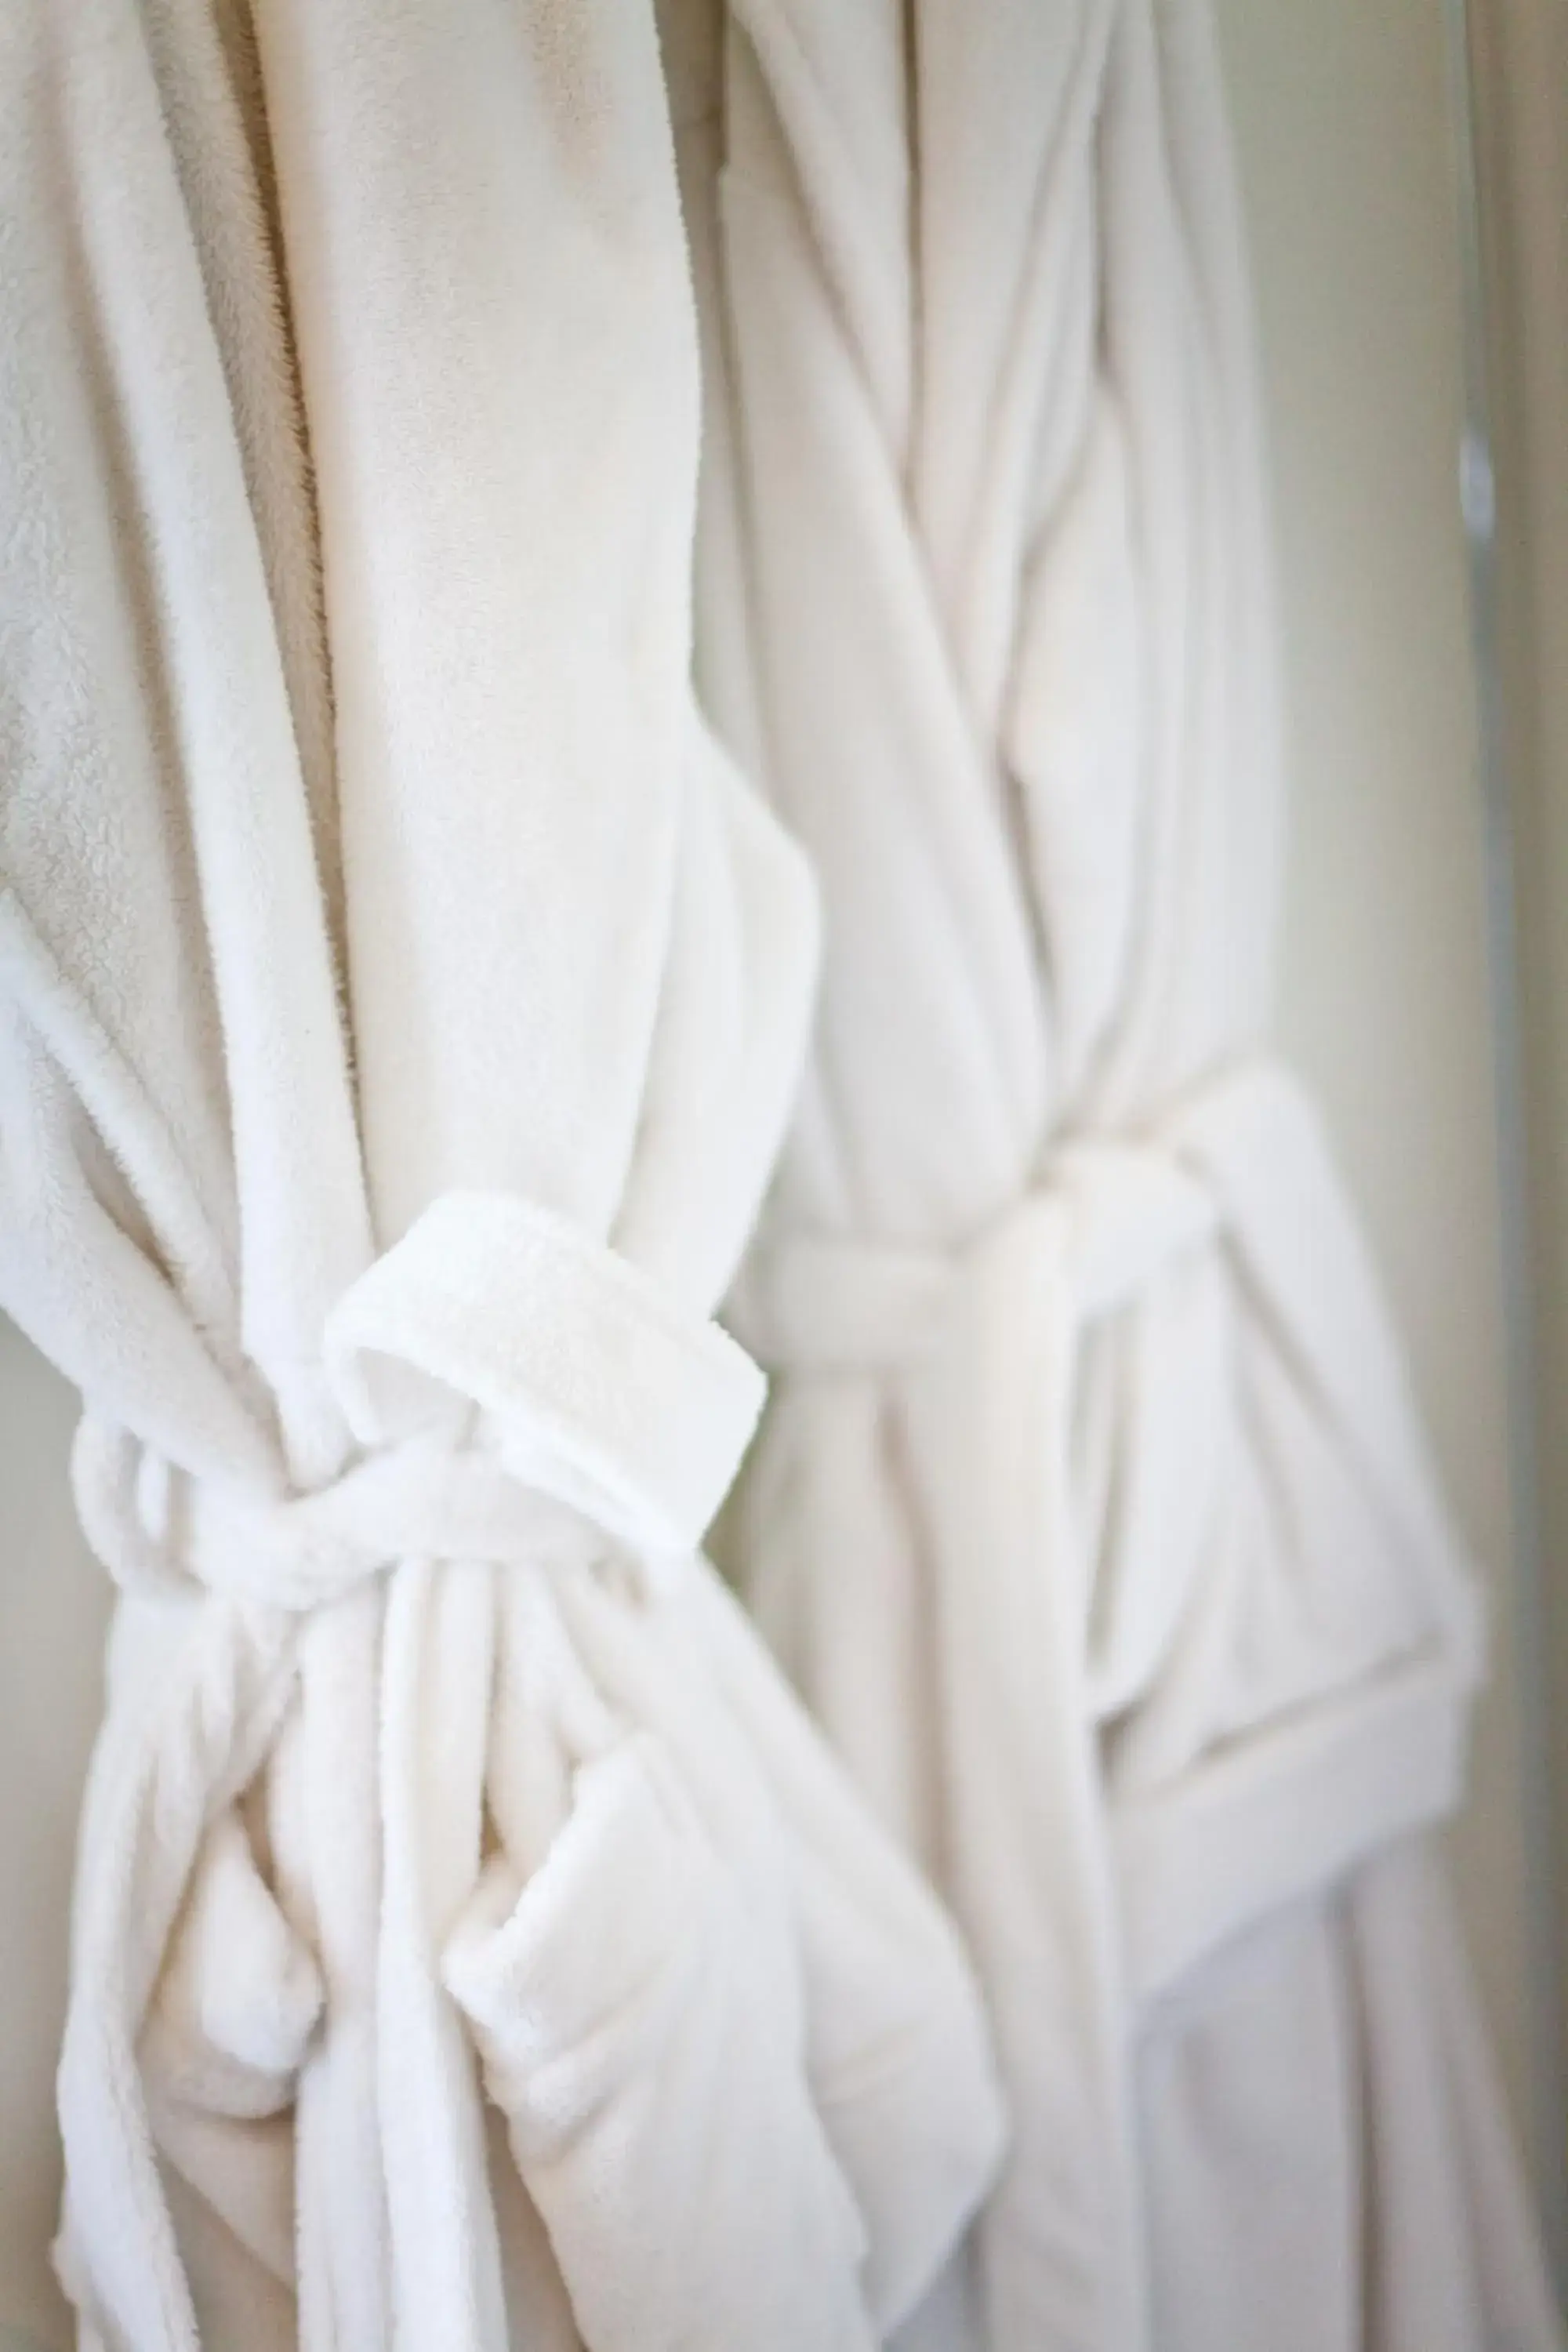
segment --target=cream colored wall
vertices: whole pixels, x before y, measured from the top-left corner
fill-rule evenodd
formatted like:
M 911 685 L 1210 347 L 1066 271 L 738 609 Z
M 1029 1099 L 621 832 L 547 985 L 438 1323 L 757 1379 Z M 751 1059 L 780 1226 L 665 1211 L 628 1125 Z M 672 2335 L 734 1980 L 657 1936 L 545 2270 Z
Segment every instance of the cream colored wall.
M 107 1608 L 106 1581 L 77 1532 L 67 1482 L 67 1454 L 74 1415 L 73 1395 L 0 1317 L 0 2320 L 36 2329 L 47 2345 L 68 2342 L 64 2311 L 47 2267 L 58 2184 L 52 2094 L 55 2050 L 64 2012 L 67 1908 L 75 1818 L 100 1686 L 100 1666 Z
M 1555 1831 L 1559 2012 L 1568 2025 L 1568 10 L 1536 0 L 1470 0 L 1489 333 L 1487 356 L 1499 462 L 1498 646 L 1502 699 L 1500 752 L 1520 848 L 1520 951 L 1537 1377 L 1535 1426 L 1542 1465 L 1542 1550 L 1543 1747 L 1552 1750 L 1548 1835 Z M 1568 2242 L 1568 2101 L 1558 2123 L 1563 2237 Z
M 1415 1379 L 1462 1522 L 1494 1581 L 1494 1682 L 1479 1722 L 1471 1801 L 1455 1839 L 1472 1944 L 1519 2111 L 1527 2077 L 1523 1863 L 1518 1800 L 1517 1713 L 1506 1575 L 1510 1538 L 1476 711 L 1456 469 L 1462 426 L 1462 325 L 1441 10 L 1434 0 L 1218 0 L 1259 299 L 1280 541 L 1294 811 L 1281 1006 L 1283 1037 L 1327 1101 L 1413 1354 Z
M 1260 293 L 1281 530 L 1296 809 L 1283 992 L 1285 1036 L 1329 1102 L 1413 1349 L 1417 1380 L 1467 1529 L 1494 1571 L 1507 1559 L 1509 1537 L 1472 688 L 1453 478 L 1459 427 L 1458 297 L 1447 178 L 1441 26 L 1435 0 L 1219 0 Z M 66 1857 L 94 1700 L 103 1594 L 71 1526 L 64 1480 L 69 1400 L 15 1335 L 0 1327 L 0 1753 L 6 1791 L 0 1825 L 0 2314 L 63 2341 L 43 2262 L 54 2189 L 48 2075 L 63 1995 Z M 1516 2094 L 1523 2080 L 1521 1883 L 1507 1622 L 1498 1623 L 1499 1679 L 1482 1719 L 1474 1798 L 1458 1836 L 1465 1894 L 1485 1986 Z

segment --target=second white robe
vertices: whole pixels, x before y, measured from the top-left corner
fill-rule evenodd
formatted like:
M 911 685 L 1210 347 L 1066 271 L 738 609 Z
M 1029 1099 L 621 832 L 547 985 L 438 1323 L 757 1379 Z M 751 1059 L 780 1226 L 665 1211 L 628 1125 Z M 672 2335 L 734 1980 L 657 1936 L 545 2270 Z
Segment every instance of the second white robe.
M 710 709 L 810 852 L 825 887 L 826 982 L 811 1072 L 764 1235 L 736 1302 L 737 1327 L 782 1375 L 728 1550 L 787 1664 L 862 1783 L 951 1898 L 987 1989 L 1013 2117 L 1010 2159 L 968 2253 L 909 2341 L 951 2352 L 1479 2352 L 1505 2342 L 1543 2352 L 1558 2335 L 1433 1862 L 1412 1842 L 1455 1803 L 1479 1643 L 1475 1583 L 1433 1476 L 1373 1279 L 1311 1107 L 1268 1044 L 1281 805 L 1271 610 L 1247 297 L 1210 26 L 1203 0 L 914 1 L 732 0 L 672 11 L 688 81 L 685 188 L 715 388 L 701 543 L 700 670 Z

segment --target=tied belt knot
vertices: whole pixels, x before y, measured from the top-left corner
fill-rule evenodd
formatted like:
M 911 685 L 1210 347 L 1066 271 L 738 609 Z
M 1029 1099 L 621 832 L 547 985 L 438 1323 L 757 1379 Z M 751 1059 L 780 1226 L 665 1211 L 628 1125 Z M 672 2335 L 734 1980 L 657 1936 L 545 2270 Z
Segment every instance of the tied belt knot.
M 1141 2343 L 1137 2163 L 1127 2067 L 1131 2018 L 1247 1928 L 1330 1885 L 1378 1847 L 1452 1808 L 1478 1635 L 1469 1575 L 1440 1504 L 1373 1276 L 1310 1102 L 1288 1072 L 1250 1056 L 1213 1074 L 1131 1135 L 1061 1138 L 1032 1188 L 954 1247 L 781 1234 L 752 1255 L 738 1325 L 762 1360 L 809 1386 L 840 1378 L 888 1381 L 900 1421 L 895 1475 L 914 1493 L 941 1688 L 942 1822 L 950 1892 L 986 1981 L 1015 2109 L 1013 2158 L 994 2201 L 992 2242 L 1052 2271 L 1047 2305 L 1094 2310 L 1103 2341 Z M 1194 1671 L 1216 1654 L 1226 1597 L 1261 1579 L 1311 1626 L 1318 1543 L 1355 1544 L 1371 1608 L 1389 1608 L 1386 1647 L 1319 1666 L 1278 1709 L 1232 1726 L 1222 1684 L 1200 1692 L 1182 1630 L 1201 1592 L 1213 1605 Z M 1081 1510 L 1075 1425 L 1089 1327 L 1114 1313 L 1148 1313 L 1129 1353 L 1137 1475 L 1119 1489 L 1110 1576 Z M 1186 1672 L 1177 1725 L 1127 1750 L 1177 1669 Z M 1161 1296 L 1173 1274 L 1209 1259 L 1224 1287 L 1207 1301 Z M 1337 1506 L 1306 1538 L 1295 1507 L 1331 1463 Z M 1060 2222 L 1065 2273 L 1052 2268 L 1040 2216 Z M 991 2294 L 1030 2298 L 1000 2254 Z M 816 1426 L 810 1398 L 787 1446 Z
M 82 1526 L 95 1552 L 123 1589 L 140 1593 L 208 1591 L 297 1612 L 333 1600 L 405 1559 L 460 1559 L 507 1565 L 625 1550 L 656 1576 L 696 1552 L 751 1438 L 766 1385 L 745 1351 L 714 1323 L 689 1316 L 632 1263 L 554 1213 L 509 1195 L 444 1194 L 339 1299 L 326 1320 L 321 1354 L 327 1387 L 360 1450 L 339 1476 L 310 1492 L 176 1468 L 126 1431 L 85 1420 L 72 1466 Z
M 1314 1124 L 1290 1079 L 1270 1064 L 1247 1059 L 1218 1074 L 1133 1135 L 1059 1138 L 1035 1184 L 955 1247 L 783 1236 L 752 1257 L 739 1326 L 763 1361 L 808 1383 L 844 1378 L 889 1380 L 897 1391 L 903 1475 L 914 1483 L 941 1679 L 942 1800 L 949 1890 L 986 1985 L 1013 2109 L 1013 2144 L 979 2252 L 986 2305 L 997 2315 L 1045 2308 L 1080 2313 L 1085 2341 L 1146 2343 L 1127 2005 L 1163 1985 L 1237 1925 L 1237 1906 L 1225 1900 L 1142 1922 L 1141 1860 L 1123 1867 L 1121 1828 L 1099 1738 L 1104 1702 L 1094 1637 L 1096 1565 L 1076 1507 L 1073 1439 L 1084 1330 L 1096 1318 L 1152 1299 L 1161 1276 L 1186 1255 L 1232 1244 L 1255 1187 L 1311 1180 Z M 1168 1547 L 1148 1513 L 1122 1601 L 1132 1649 L 1154 1670 L 1172 1622 Z
M 514 1198 L 445 1196 L 344 1294 L 327 1320 L 318 1375 L 364 1454 L 314 1493 L 265 1492 L 97 1427 L 80 1447 L 77 1481 L 95 1544 L 130 1591 L 179 1590 L 199 1605 L 126 1609 L 85 1809 L 60 2103 L 69 2189 L 59 2259 L 92 2340 L 187 2352 L 200 2336 L 165 2185 L 182 2171 L 205 2199 L 211 2150 L 245 2135 L 237 2191 L 216 2167 L 213 2209 L 342 2343 L 493 2347 L 508 2334 L 485 2116 L 500 2115 L 551 2266 L 592 2341 L 774 2343 L 797 2311 L 804 2341 L 870 2341 L 860 2310 L 902 2311 L 966 2206 L 997 2137 L 990 2078 L 967 1978 L 942 1927 L 841 1798 L 694 1554 L 754 1423 L 764 1384 L 749 1357 L 609 1249 Z M 293 2110 L 298 2232 L 270 2163 L 247 2127 Z M 607 1559 L 652 1571 L 626 1581 L 574 1573 Z M 256 1788 L 268 1833 L 258 1855 L 242 1796 Z M 778 2195 L 747 2195 L 761 2148 Z M 325 1608 L 391 1567 L 387 1588 Z M 677 1605 L 661 1609 L 660 1579 L 679 1569 Z
M 1060 1304 L 1075 1324 L 1086 1324 L 1130 1302 L 1160 1271 L 1184 1253 L 1221 1238 L 1228 1222 L 1225 1191 L 1214 1170 L 1242 1156 L 1259 1161 L 1280 1145 L 1289 1150 L 1305 1108 L 1291 1079 L 1271 1063 L 1240 1062 L 1179 1101 L 1164 1118 L 1124 1137 L 1071 1133 L 1055 1143 L 1041 1179 L 957 1245 L 896 1244 L 801 1234 L 764 1246 L 749 1272 L 739 1311 L 740 1327 L 763 1360 L 780 1370 L 817 1374 L 902 1371 L 938 1352 L 960 1296 L 999 1265 L 1053 1272 Z

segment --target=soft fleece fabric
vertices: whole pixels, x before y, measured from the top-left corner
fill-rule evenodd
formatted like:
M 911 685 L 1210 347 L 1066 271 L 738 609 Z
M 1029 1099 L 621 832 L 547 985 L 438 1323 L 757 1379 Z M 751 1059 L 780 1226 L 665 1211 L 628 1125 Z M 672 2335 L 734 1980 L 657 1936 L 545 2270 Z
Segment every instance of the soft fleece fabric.
M 864 2352 L 921 2296 L 994 2168 L 999 2115 L 973 1985 L 948 1924 L 830 1759 L 696 1549 L 757 1414 L 761 1376 L 710 1318 L 745 1240 L 794 1087 L 814 961 L 815 910 L 802 866 L 698 722 L 687 675 L 699 375 L 667 112 L 650 8 L 626 0 L 16 0 L 0 14 L 0 1301 L 83 1391 L 76 1486 L 89 1536 L 123 1590 L 82 1832 L 60 2108 L 68 2178 L 58 2263 L 90 2352 L 498 2352 L 510 2344 L 609 2352 Z
M 783 1375 L 732 1532 L 739 1570 L 783 1656 L 868 1793 L 949 1895 L 984 1975 L 1014 2117 L 1009 2165 L 970 2246 L 908 2342 L 1001 2352 L 1542 2352 L 1559 2337 L 1432 1860 L 1409 1842 L 1453 1805 L 1479 1647 L 1475 1591 L 1435 1485 L 1373 1278 L 1311 1107 L 1267 1043 L 1280 805 L 1271 617 L 1247 306 L 1211 33 L 1203 0 L 695 1 L 667 12 L 683 77 L 684 173 L 715 393 L 705 488 L 699 635 L 708 706 L 810 851 L 825 888 L 826 976 L 813 1066 L 735 1325 Z

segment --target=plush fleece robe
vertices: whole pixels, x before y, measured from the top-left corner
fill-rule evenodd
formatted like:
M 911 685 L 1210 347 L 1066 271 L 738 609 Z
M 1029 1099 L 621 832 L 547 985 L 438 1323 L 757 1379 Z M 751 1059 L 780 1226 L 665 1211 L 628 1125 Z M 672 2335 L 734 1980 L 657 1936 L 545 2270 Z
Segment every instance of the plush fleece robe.
M 736 1327 L 781 1375 L 731 1546 L 756 1611 L 861 1784 L 950 1897 L 982 1970 L 1014 2126 L 1006 2170 L 969 2245 L 907 2341 L 947 2352 L 1542 2352 L 1559 2337 L 1426 1830 L 1454 1804 L 1479 1645 L 1475 1585 L 1435 1482 L 1374 1280 L 1311 1103 L 1268 1043 L 1281 803 L 1271 604 L 1247 306 L 1211 29 L 1205 0 L 731 0 L 667 10 L 711 385 L 700 564 L 700 673 L 712 715 L 811 854 L 825 891 L 826 979 L 813 1059 L 773 1209 L 736 1304 Z
M 794 1089 L 816 949 L 808 880 L 695 712 L 688 660 L 699 366 L 652 9 L 622 0 L 10 0 L 0 25 L 0 1302 L 83 1392 L 75 1488 L 88 1537 L 120 1588 L 106 1708 L 82 1822 L 60 2108 L 68 2179 L 57 2262 L 89 2352 L 503 2352 L 868 2351 L 924 2291 L 991 2173 L 1000 2118 L 974 1989 L 952 1928 L 818 1741 L 697 1549 L 756 1417 L 762 1376 L 710 1318 L 742 1246 Z

